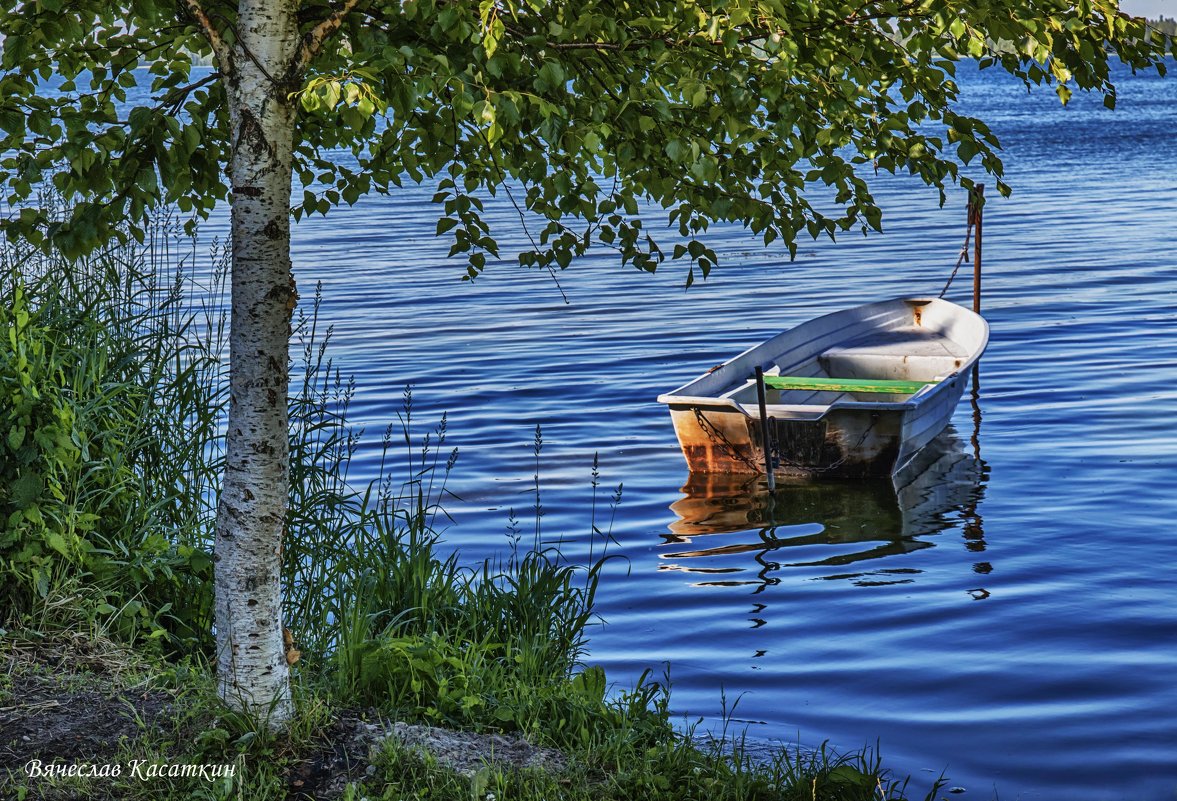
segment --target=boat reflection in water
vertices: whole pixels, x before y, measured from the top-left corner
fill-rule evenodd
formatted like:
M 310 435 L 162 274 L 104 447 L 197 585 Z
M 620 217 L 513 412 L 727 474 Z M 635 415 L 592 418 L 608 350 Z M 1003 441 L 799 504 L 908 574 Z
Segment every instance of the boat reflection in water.
M 984 490 L 985 463 L 971 453 L 951 426 L 890 479 L 782 484 L 771 494 L 761 477 L 692 474 L 681 490 L 685 496 L 669 507 L 679 518 L 670 524 L 661 569 L 699 574 L 701 585 L 758 585 L 757 592 L 780 581 L 776 574 L 785 568 L 802 568 L 813 578 L 850 581 L 862 586 L 911 582 L 920 571 L 888 558 L 888 566 L 875 568 L 865 563 L 934 546 L 926 537 L 962 524 L 969 552 L 984 551 L 983 528 L 976 508 Z M 742 559 L 733 564 L 732 555 L 747 554 L 757 563 L 754 569 Z M 974 563 L 974 572 L 988 573 L 988 563 Z

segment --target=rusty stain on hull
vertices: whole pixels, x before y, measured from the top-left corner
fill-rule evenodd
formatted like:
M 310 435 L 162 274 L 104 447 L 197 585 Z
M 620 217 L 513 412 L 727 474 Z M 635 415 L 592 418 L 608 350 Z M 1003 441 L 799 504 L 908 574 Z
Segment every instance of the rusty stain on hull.
M 843 413 L 816 420 L 794 420 L 769 418 L 772 433 L 774 474 L 784 477 L 858 478 L 890 475 L 900 451 L 900 431 L 895 422 L 871 413 Z M 688 468 L 694 474 L 760 474 L 764 472 L 759 463 L 763 449 L 763 426 L 758 418 L 723 410 L 671 406 L 671 416 Z
M 711 473 L 755 474 L 762 472 L 756 463 L 757 455 L 752 442 L 749 429 L 741 415 L 725 412 L 686 407 L 671 407 L 671 415 L 677 435 L 689 468 L 692 472 Z
M 916 327 L 922 326 L 923 309 L 930 301 L 923 299 L 906 299 L 904 302 L 912 309 L 913 322 Z

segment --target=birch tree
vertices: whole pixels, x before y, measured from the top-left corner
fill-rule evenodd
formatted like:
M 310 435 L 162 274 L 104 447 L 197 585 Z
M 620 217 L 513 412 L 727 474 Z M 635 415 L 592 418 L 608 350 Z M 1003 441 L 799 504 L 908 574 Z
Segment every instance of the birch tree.
M 1109 61 L 1164 72 L 1167 45 L 1108 0 L 252 0 L 0 0 L 0 181 L 8 198 L 2 225 L 6 234 L 75 256 L 113 239 L 142 238 L 146 215 L 166 204 L 198 220 L 227 200 L 232 223 L 231 402 L 215 546 L 216 634 L 221 695 L 232 705 L 284 725 L 292 712 L 282 630 L 280 560 L 288 491 L 287 398 L 290 319 L 298 298 L 290 261 L 291 221 L 409 183 L 433 185 L 438 235 L 451 239 L 451 255 L 472 279 L 495 260 L 546 270 L 563 269 L 592 246 L 614 249 L 620 264 L 652 272 L 667 261 L 681 263 L 688 284 L 716 265 L 705 232 L 712 221 L 738 222 L 766 244 L 779 240 L 794 254 L 798 237 L 882 229 L 883 215 L 862 172 L 911 173 L 937 192 L 986 172 L 1006 194 L 997 138 L 984 122 L 960 111 L 956 67 L 964 57 L 1056 91 L 1064 103 L 1075 88 L 1100 92 L 1109 108 L 1116 103 Z M 487 197 L 501 193 L 516 207 L 528 247 L 505 255 L 482 212 Z M 72 204 L 66 217 L 56 219 L 36 202 L 40 183 L 49 183 Z

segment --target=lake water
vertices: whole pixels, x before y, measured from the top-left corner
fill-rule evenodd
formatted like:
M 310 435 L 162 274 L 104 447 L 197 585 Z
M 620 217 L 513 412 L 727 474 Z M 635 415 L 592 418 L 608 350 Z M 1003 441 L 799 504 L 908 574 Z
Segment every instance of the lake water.
M 1012 199 L 992 195 L 985 217 L 985 315 L 993 328 L 975 406 L 963 401 L 936 465 L 900 493 L 874 484 L 783 490 L 769 515 L 764 500 L 722 489 L 679 491 L 689 479 L 667 413 L 654 397 L 772 334 L 826 311 L 893 296 L 939 292 L 964 236 L 963 191 L 940 210 L 935 194 L 902 177 L 875 180 L 887 233 L 802 244 L 795 263 L 735 228 L 713 227 L 707 240 L 723 261 L 707 282 L 683 291 L 684 272 L 671 266 L 655 277 L 618 267 L 607 252 L 583 259 L 558 277 L 567 305 L 550 276 L 502 262 L 471 285 L 433 234 L 436 212 L 429 187 L 377 198 L 295 227 L 295 263 L 304 299 L 321 279 L 339 365 L 359 382 L 353 417 L 371 433 L 350 475 L 361 481 L 375 474 L 379 433 L 412 383 L 420 419 L 449 412 L 449 442 L 462 450 L 451 487 L 449 542 L 474 559 L 504 548 L 509 509 L 531 526 L 534 427 L 542 424 L 542 531 L 580 557 L 589 538 L 592 455 L 599 453 L 603 485 L 625 487 L 611 530 L 622 556 L 602 582 L 589 657 L 622 686 L 669 663 L 675 711 L 715 726 L 725 695 L 751 740 L 855 750 L 878 739 L 888 765 L 913 777 L 919 795 L 942 770 L 965 799 L 1169 799 L 1177 797 L 1177 489 L 1177 80 L 1120 73 L 1118 110 L 1105 111 L 1099 97 L 1076 96 L 1065 109 L 1049 91 L 1030 94 L 1009 77 L 964 68 L 965 103 L 1004 140 Z M 523 243 L 514 210 L 503 200 L 488 207 L 506 246 Z M 968 304 L 970 277 L 963 274 L 949 296 Z M 597 523 L 606 526 L 608 489 L 602 488 Z

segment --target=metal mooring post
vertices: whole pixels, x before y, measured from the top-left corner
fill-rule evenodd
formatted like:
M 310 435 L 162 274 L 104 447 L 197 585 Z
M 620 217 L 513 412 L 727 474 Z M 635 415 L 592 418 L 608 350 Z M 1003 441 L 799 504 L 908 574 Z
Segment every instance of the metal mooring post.
M 973 311 L 979 314 L 981 306 L 982 242 L 982 233 L 984 188 L 984 184 L 976 184 L 970 194 L 968 209 L 969 222 L 973 224 L 975 231 L 973 260 L 974 264 L 974 288 Z
M 977 184 L 970 193 L 969 206 L 969 221 L 975 228 L 974 251 L 974 288 L 973 311 L 979 314 L 981 305 L 982 237 L 984 184 Z M 974 430 L 972 440 L 975 458 L 980 462 L 980 451 L 979 436 L 981 420 L 981 410 L 979 404 L 979 361 L 973 364 L 971 399 L 974 423 Z
M 768 488 L 770 492 L 775 490 L 775 477 L 771 459 L 770 426 L 766 408 L 766 394 L 763 371 L 762 367 L 758 366 L 755 369 L 755 377 L 762 432 L 762 443 Z

